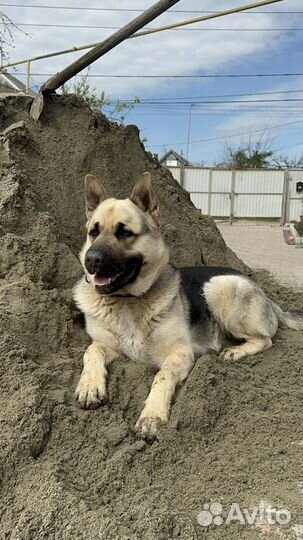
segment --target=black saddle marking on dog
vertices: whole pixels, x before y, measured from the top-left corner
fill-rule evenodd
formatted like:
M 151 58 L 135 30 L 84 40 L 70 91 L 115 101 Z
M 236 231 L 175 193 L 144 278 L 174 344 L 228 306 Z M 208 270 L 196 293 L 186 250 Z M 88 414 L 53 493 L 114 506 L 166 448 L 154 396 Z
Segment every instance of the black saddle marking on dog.
M 219 267 L 202 266 L 200 267 L 187 267 L 179 268 L 182 286 L 185 296 L 189 304 L 190 314 L 190 324 L 193 325 L 202 323 L 211 318 L 207 302 L 202 290 L 205 283 L 207 283 L 212 277 L 222 275 L 244 275 L 238 271 L 231 268 Z

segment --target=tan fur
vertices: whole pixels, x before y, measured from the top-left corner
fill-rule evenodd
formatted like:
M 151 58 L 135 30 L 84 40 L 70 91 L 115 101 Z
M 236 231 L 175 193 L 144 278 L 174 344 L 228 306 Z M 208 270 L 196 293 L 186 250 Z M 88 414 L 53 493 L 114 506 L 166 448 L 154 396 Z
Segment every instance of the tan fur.
M 272 346 L 272 339 L 281 323 L 298 328 L 303 326 L 303 317 L 297 314 L 285 313 L 268 299 L 259 287 L 243 275 L 227 273 L 214 275 L 213 270 L 203 282 L 195 297 L 203 296 L 204 308 L 206 300 L 208 317 L 201 318 L 201 324 L 190 324 L 190 302 L 181 283 L 181 273 L 168 264 L 169 257 L 168 250 L 160 234 L 158 200 L 152 189 L 150 174 L 146 172 L 135 186 L 129 199 L 121 200 L 109 198 L 105 189 L 96 177 L 87 174 L 85 181 L 87 224 L 87 238 L 80 255 L 85 274 L 75 287 L 74 294 L 77 305 L 85 314 L 87 332 L 93 341 L 84 354 L 84 367 L 76 392 L 76 397 L 82 407 L 95 408 L 106 399 L 106 389 L 107 365 L 116 358 L 127 357 L 136 362 L 145 361 L 159 370 L 155 377 L 144 407 L 136 425 L 138 432 L 145 437 L 152 438 L 156 436 L 159 424 L 167 422 L 176 386 L 185 380 L 193 366 L 194 357 L 210 350 L 221 352 L 224 346 L 229 345 L 222 354 L 225 360 L 236 360 L 264 351 Z M 102 271 L 101 257 L 108 252 L 113 261 L 112 268 L 117 269 L 119 261 L 123 262 L 122 268 L 136 257 L 140 262 L 139 270 L 131 283 L 129 278 L 108 293 L 99 288 L 94 276 L 89 273 L 85 265 L 98 277 L 94 266 L 90 266 L 91 260 L 87 261 L 87 254 L 96 251 Z M 245 341 L 237 346 L 230 347 L 230 338 Z M 117 231 L 121 225 L 128 233 L 120 237 Z M 119 271 L 113 270 L 114 279 L 120 276 Z M 92 236 L 94 228 L 98 232 Z
M 209 308 L 215 319 L 221 326 L 227 332 L 233 337 L 239 340 L 244 339 L 245 343 L 236 347 L 227 348 L 221 355 L 227 360 L 238 360 L 250 355 L 259 353 L 271 347 L 272 343 L 271 339 L 275 334 L 278 328 L 278 319 L 271 305 L 263 291 L 255 284 L 245 277 L 236 275 L 223 275 L 214 277 L 204 285 L 204 292 Z
M 193 365 L 193 354 L 189 329 L 185 322 L 184 309 L 180 294 L 179 275 L 172 274 L 168 266 L 168 250 L 161 236 L 157 222 L 157 203 L 145 176 L 144 183 L 149 193 L 144 197 L 142 184 L 131 194 L 135 201 L 139 191 L 145 206 L 151 197 L 151 207 L 146 210 L 144 215 L 150 231 L 146 234 L 139 234 L 142 227 L 142 209 L 129 199 L 119 200 L 108 198 L 101 203 L 89 217 L 87 228 L 91 229 L 98 221 L 103 231 L 96 243 L 105 241 L 117 250 L 136 251 L 144 254 L 144 265 L 136 281 L 119 290 L 120 296 L 102 296 L 95 289 L 90 275 L 84 267 L 84 257 L 92 242 L 88 235 L 80 256 L 86 277 L 81 279 L 75 288 L 74 296 L 78 306 L 85 314 L 87 331 L 93 341 L 84 355 L 84 368 L 75 394 L 81 406 L 94 408 L 106 399 L 106 365 L 115 358 L 125 356 L 135 361 L 146 361 L 159 369 L 144 407 L 136 426 L 137 430 L 146 437 L 155 437 L 159 423 L 167 422 L 171 403 L 176 386 L 186 378 Z M 129 226 L 138 236 L 123 243 L 114 238 L 113 232 L 119 221 Z

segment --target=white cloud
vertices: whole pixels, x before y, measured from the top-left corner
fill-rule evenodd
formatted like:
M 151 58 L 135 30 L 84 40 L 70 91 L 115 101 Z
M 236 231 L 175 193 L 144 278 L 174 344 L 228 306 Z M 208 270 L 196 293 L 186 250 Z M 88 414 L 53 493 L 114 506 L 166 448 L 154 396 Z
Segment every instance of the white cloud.
M 173 74 L 184 75 L 207 72 L 219 73 L 221 69 L 240 70 L 243 65 L 255 65 L 258 58 L 268 56 L 288 45 L 293 38 L 290 34 L 272 31 L 266 32 L 259 31 L 249 32 L 180 31 L 163 32 L 149 36 L 128 40 L 96 62 L 91 69 L 90 74 L 161 75 Z M 39 27 L 34 28 L 24 27 L 33 36 L 29 38 L 17 32 L 15 39 L 15 48 L 11 54 L 11 60 L 17 60 L 70 47 L 98 41 L 111 34 L 112 30 L 90 29 L 64 29 Z M 125 12 L 51 10 L 9 7 L 2 9 L 17 23 L 29 22 L 34 23 L 115 26 L 121 26 L 138 14 Z M 155 94 L 176 87 L 182 88 L 187 84 L 186 80 L 162 79 L 102 79 L 94 78 L 91 83 L 113 97 Z M 286 9 L 283 3 L 258 10 L 270 12 L 264 14 L 234 15 L 195 25 L 196 28 L 274 28 L 281 27 L 282 18 L 270 13 L 271 9 Z M 80 52 L 32 63 L 32 73 L 55 73 L 84 53 Z M 214 2 L 208 1 L 203 2 L 203 10 L 220 10 L 243 4 L 240 0 L 232 1 L 218 0 Z M 166 13 L 149 26 L 160 25 L 190 17 L 195 14 L 177 13 Z M 172 9 L 200 9 L 200 2 L 182 0 Z M 297 27 L 297 17 L 285 14 L 282 27 Z M 145 0 L 132 0 L 132 8 L 144 9 L 153 3 Z M 301 0 L 289 0 L 287 9 L 301 9 Z M 119 0 L 114 5 L 117 9 L 130 7 L 130 0 Z M 87 0 L 86 7 L 100 6 L 98 2 Z M 109 0 L 103 1 L 102 6 L 112 7 L 113 3 Z M 41 82 L 48 77 L 35 77 L 32 79 Z M 69 5 L 76 5 L 70 1 Z
M 302 11 L 302 0 L 290 0 L 257 9 L 265 13 L 253 13 L 233 15 L 194 25 L 194 27 L 205 31 L 168 31 L 126 41 L 92 65 L 90 74 L 160 75 L 194 75 L 200 73 L 225 73 L 258 72 L 260 63 L 271 71 L 271 58 L 280 56 L 286 48 L 299 44 L 302 33 L 274 31 L 281 28 L 295 28 L 301 25 L 296 14 L 275 15 L 272 11 Z M 267 104 L 259 105 L 256 113 L 247 105 L 235 104 L 231 107 L 226 105 L 207 106 L 208 112 L 222 113 L 222 117 L 198 117 L 205 120 L 198 134 L 192 135 L 190 139 L 203 139 L 256 130 L 296 119 L 303 116 L 302 106 L 297 115 L 291 104 L 284 113 L 277 108 L 276 113 Z M 15 47 L 11 52 L 11 60 L 24 59 L 42 54 L 100 41 L 111 34 L 115 30 L 77 28 L 23 27 L 32 37 L 28 37 L 16 30 L 15 37 Z M 121 27 L 136 16 L 136 12 L 71 10 L 16 8 L 10 6 L 0 8 L 16 23 L 111 26 Z M 172 91 L 176 95 L 188 95 L 192 79 L 149 79 L 142 78 L 91 78 L 91 84 L 113 98 L 162 96 Z M 172 10 L 222 10 L 247 3 L 243 0 L 186 0 L 181 0 Z M 32 73 L 54 74 L 87 52 L 83 51 L 32 63 Z M 144 10 L 156 0 L 102 0 L 102 7 L 121 9 L 130 8 Z M 220 158 L 224 141 L 191 145 L 191 153 L 198 157 L 212 156 Z M 167 12 L 149 25 L 154 27 L 196 16 L 199 14 Z M 278 84 L 268 87 L 268 80 L 264 81 L 263 89 L 274 91 L 300 88 L 298 81 L 284 79 L 283 86 Z M 183 128 L 163 136 L 177 142 L 186 139 L 188 118 L 185 110 Z M 213 79 L 199 79 L 200 95 L 213 93 Z M 90 7 L 101 7 L 98 0 L 88 0 L 84 3 L 65 0 L 63 5 Z M 154 129 L 154 139 L 148 131 L 143 133 L 148 136 L 151 145 L 161 143 L 162 130 Z M 217 94 L 230 93 L 224 80 L 216 80 Z M 30 4 L 37 3 L 60 4 L 57 0 L 31 0 Z M 33 76 L 32 82 L 42 84 L 49 76 Z M 144 120 L 143 127 L 149 127 L 149 113 L 143 109 Z M 266 130 L 270 137 L 280 135 L 278 130 Z M 227 32 L 206 30 L 208 28 L 229 28 Z M 236 80 L 231 93 L 237 93 Z M 17 71 L 25 73 L 25 66 L 21 66 Z M 256 31 L 237 31 L 242 28 Z M 288 69 L 281 65 L 281 71 Z M 231 116 L 223 116 L 231 111 Z M 232 142 L 237 142 L 237 138 L 232 138 Z M 159 117 L 159 126 L 163 120 Z
M 257 112 L 254 112 L 254 105 L 250 103 L 251 111 L 245 111 L 247 105 L 238 103 L 231 106 L 221 105 L 220 108 L 222 112 L 229 107 L 232 107 L 234 113 L 230 118 L 219 123 L 216 128 L 216 134 L 220 135 L 257 130 L 264 130 L 264 138 L 274 140 L 281 135 L 281 131 L 290 130 L 300 130 L 303 122 L 303 107 L 302 103 L 293 102 L 274 104 L 264 102 L 258 104 Z M 295 79 L 285 83 L 273 86 L 266 90 L 270 92 L 282 92 L 278 94 L 238 98 L 240 102 L 246 99 L 253 99 L 257 100 L 262 99 L 302 99 L 302 90 L 300 90 L 300 79 Z M 262 132 L 251 134 L 252 140 L 259 139 Z M 237 144 L 242 137 L 237 138 L 232 138 L 232 143 Z M 289 95 L 288 91 L 294 91 Z M 241 111 L 244 105 L 244 112 Z M 282 124 L 290 124 L 288 126 Z M 281 126 L 276 128 L 276 125 Z

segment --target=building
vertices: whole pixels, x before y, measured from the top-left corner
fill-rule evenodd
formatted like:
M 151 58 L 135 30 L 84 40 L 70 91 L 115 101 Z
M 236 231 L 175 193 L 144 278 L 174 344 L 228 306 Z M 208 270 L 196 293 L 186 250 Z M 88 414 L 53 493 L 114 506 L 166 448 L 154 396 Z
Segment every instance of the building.
M 29 95 L 33 98 L 36 94 L 31 89 L 28 94 L 26 91 L 26 86 L 13 75 L 4 71 L 0 71 L 0 96 L 9 95 Z
M 173 150 L 170 150 L 161 158 L 159 160 L 160 165 L 168 167 L 173 167 L 188 166 L 190 165 L 189 161 L 184 158 L 184 157 Z

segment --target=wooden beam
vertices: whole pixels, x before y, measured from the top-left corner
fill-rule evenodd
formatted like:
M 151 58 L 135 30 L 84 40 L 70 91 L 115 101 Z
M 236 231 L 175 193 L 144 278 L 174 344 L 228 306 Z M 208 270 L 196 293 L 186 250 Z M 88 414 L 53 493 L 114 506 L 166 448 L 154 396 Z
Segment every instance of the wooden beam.
M 166 11 L 181 0 L 160 0 L 140 15 L 103 41 L 87 53 L 60 72 L 51 77 L 41 88 L 42 93 L 45 95 L 53 92 L 85 68 L 129 37 L 137 31 Z

